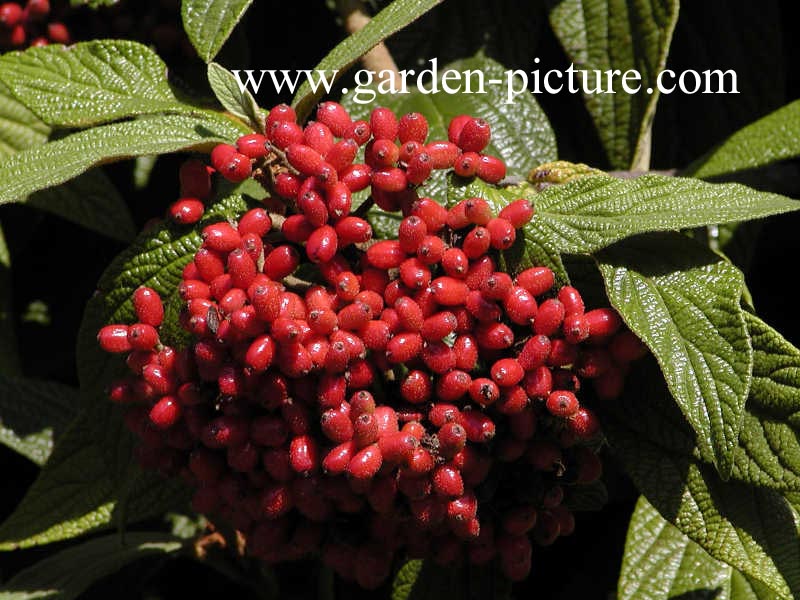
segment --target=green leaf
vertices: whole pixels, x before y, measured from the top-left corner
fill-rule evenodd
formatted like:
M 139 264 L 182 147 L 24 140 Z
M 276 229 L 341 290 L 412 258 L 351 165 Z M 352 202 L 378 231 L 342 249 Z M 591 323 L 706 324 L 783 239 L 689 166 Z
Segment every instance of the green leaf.
M 396 0 L 371 19 L 363 29 L 345 39 L 323 58 L 315 68 L 316 71 L 336 71 L 334 80 L 338 78 L 364 54 L 386 38 L 415 20 L 441 2 L 443 0 Z M 305 81 L 295 95 L 292 103 L 298 115 L 298 119 L 302 122 L 319 99 L 324 95 L 325 91 L 322 87 L 312 91 L 310 83 Z
M 0 79 L 0 160 L 25 148 L 45 142 L 50 132 L 49 128 L 43 123 L 28 109 L 11 95 L 10 91 Z
M 235 116 L 249 123 L 251 127 L 257 131 L 263 131 L 264 125 L 264 113 L 259 107 L 252 95 L 247 89 L 240 89 L 238 81 L 232 73 L 220 65 L 212 62 L 208 66 L 208 80 L 215 95 L 224 108 Z
M 631 330 L 646 343 L 658 361 L 673 396 L 696 433 L 698 446 L 712 457 L 724 479 L 730 475 L 750 384 L 753 352 L 740 304 L 744 283 L 743 275 L 739 270 L 706 248 L 679 234 L 652 234 L 632 239 L 601 252 L 598 257 L 610 301 Z
M 656 600 L 713 598 L 717 600 L 730 600 L 731 567 L 713 558 L 699 546 L 661 516 L 644 497 L 640 497 L 632 516 L 628 532 L 618 586 L 617 600 L 637 600 L 641 599 Z
M 678 0 L 551 0 L 550 23 L 570 59 L 577 67 L 590 73 L 584 85 L 589 89 L 596 89 L 600 83 L 595 80 L 593 71 L 619 70 L 623 73 L 633 69 L 641 75 L 641 81 L 630 81 L 630 88 L 641 84 L 641 90 L 636 94 L 626 93 L 620 76 L 614 79 L 613 93 L 584 94 L 586 105 L 594 121 L 612 167 L 622 169 L 649 169 L 651 128 L 659 93 L 655 79 L 665 67 L 670 44 L 678 17 Z M 581 85 L 581 77 L 577 76 L 576 85 Z M 602 88 L 609 86 L 603 78 Z
M 536 197 L 534 225 L 547 231 L 559 251 L 566 253 L 591 253 L 632 235 L 653 231 L 666 231 L 697 227 L 713 224 L 755 219 L 800 209 L 800 202 L 778 195 L 759 191 L 737 184 L 712 184 L 693 179 L 650 175 L 624 180 L 602 175 L 580 177 L 563 185 L 551 186 Z
M 195 109 L 177 100 L 167 81 L 165 64 L 151 49 L 137 42 L 122 40 L 96 40 L 68 46 L 55 45 L 31 48 L 24 52 L 7 53 L 0 58 L 0 79 L 11 91 L 14 96 L 47 124 L 65 127 L 85 127 L 131 116 L 169 111 L 187 112 Z
M 5 239 L 2 227 L 0 222 L 0 375 L 18 375 L 21 370 L 18 352 L 11 288 L 11 257 Z
M 734 456 L 734 478 L 753 484 L 784 491 L 800 491 L 800 375 L 800 351 L 759 318 L 745 312 L 745 317 L 754 350 L 752 380 L 744 422 L 740 433 L 739 448 Z
M 775 162 L 800 156 L 800 100 L 797 100 L 742 128 L 704 156 L 693 163 L 684 171 L 686 175 L 706 179 L 733 174 L 740 171 L 759 168 Z
M 411 593 L 423 567 L 423 561 L 419 559 L 413 559 L 404 563 L 397 573 L 392 583 L 391 600 L 409 600 Z
M 99 164 L 140 155 L 165 153 L 198 148 L 206 148 L 220 142 L 229 142 L 237 138 L 243 131 L 230 119 L 209 111 L 198 111 L 198 116 L 178 115 L 148 116 L 129 121 L 100 126 L 75 133 L 58 140 L 17 153 L 0 163 L 0 205 L 17 201 L 36 191 L 63 183 Z
M 104 536 L 64 550 L 37 563 L 19 573 L 0 588 L 0 600 L 71 600 L 78 597 L 96 581 L 113 574 L 132 562 L 154 556 L 166 557 L 181 550 L 183 546 L 182 541 L 174 536 L 155 532 L 135 532 L 126 534 L 124 539 L 118 535 Z
M 529 170 L 541 163 L 555 160 L 557 153 L 555 135 L 546 116 L 532 94 L 525 94 L 516 98 L 514 104 L 506 104 L 504 89 L 487 84 L 485 94 L 467 93 L 448 94 L 441 90 L 434 94 L 424 94 L 415 89 L 410 89 L 408 94 L 378 94 L 375 100 L 367 104 L 358 104 L 351 93 L 342 100 L 350 110 L 354 119 L 367 118 L 370 110 L 376 106 L 387 106 L 400 115 L 410 112 L 420 112 L 425 115 L 429 125 L 429 139 L 447 139 L 447 129 L 451 118 L 465 113 L 488 120 L 492 128 L 492 140 L 484 152 L 504 159 L 510 174 L 525 176 Z M 482 72 L 486 80 L 503 79 L 507 71 L 504 66 L 480 54 L 474 57 L 454 62 L 440 69 L 443 74 L 446 70 Z M 434 195 L 442 192 L 445 188 L 434 189 Z M 426 185 L 425 194 L 430 189 Z
M 548 231 L 540 226 L 535 218 L 523 228 L 521 236 L 518 232 L 514 245 L 507 250 L 500 253 L 500 269 L 513 275 L 531 266 L 546 266 L 552 269 L 556 275 L 557 285 L 565 285 L 569 283 L 569 278 L 562 261 L 560 253 Z M 463 199 L 471 197 L 480 197 L 489 202 L 496 214 L 510 203 L 519 198 L 529 198 L 536 207 L 538 196 L 533 187 L 525 182 L 515 186 L 499 187 L 482 181 L 476 178 L 468 180 L 452 175 L 448 179 L 447 202 L 450 207 Z
M 244 14 L 254 0 L 183 0 L 181 11 L 184 28 L 191 42 L 202 59 L 206 62 L 211 62 L 220 50 Z
M 22 203 L 49 212 L 101 234 L 123 242 L 130 242 L 137 232 L 130 210 L 117 190 L 105 174 L 100 169 L 93 169 L 61 185 L 35 192 Z
M 723 483 L 714 471 L 683 455 L 672 453 L 645 437 L 638 435 L 618 421 L 610 419 L 604 425 L 612 451 L 618 456 L 639 490 L 664 518 L 714 558 L 731 566 L 771 590 L 772 598 L 792 598 L 800 589 L 800 540 L 794 515 L 782 497 L 776 492 L 736 483 Z
M 160 515 L 169 510 L 182 507 L 187 502 L 186 491 L 179 480 L 166 480 L 154 473 L 144 473 L 131 459 L 133 444 L 132 437 L 123 424 L 120 412 L 101 396 L 96 396 L 89 407 L 85 408 L 58 440 L 51 456 L 17 508 L 0 527 L 0 550 L 11 550 L 45 544 L 72 538 L 86 533 L 108 528 L 116 521 L 134 522 Z M 89 404 L 85 397 L 82 404 Z
M 76 389 L 59 383 L 16 377 L 0 377 L 0 442 L 28 458 L 37 465 L 43 465 L 52 451 L 54 441 L 66 428 L 77 413 L 79 405 L 79 395 Z

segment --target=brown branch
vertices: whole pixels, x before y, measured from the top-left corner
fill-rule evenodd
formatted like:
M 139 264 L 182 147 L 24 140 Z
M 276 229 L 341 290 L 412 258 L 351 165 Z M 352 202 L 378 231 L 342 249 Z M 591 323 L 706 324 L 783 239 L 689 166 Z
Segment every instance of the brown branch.
M 398 67 L 385 44 L 381 42 L 361 57 L 363 67 L 374 72 L 377 77 L 377 82 L 390 82 L 395 89 L 399 85 L 400 77 Z M 371 17 L 367 14 L 365 4 L 360 0 L 338 0 L 337 5 L 339 13 L 342 17 L 345 30 L 351 35 L 363 29 L 371 21 Z

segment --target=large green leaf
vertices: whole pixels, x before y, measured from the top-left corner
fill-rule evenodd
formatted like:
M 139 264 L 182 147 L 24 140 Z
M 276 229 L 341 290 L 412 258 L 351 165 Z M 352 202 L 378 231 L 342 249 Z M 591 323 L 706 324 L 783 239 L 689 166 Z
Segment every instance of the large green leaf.
M 774 593 L 761 583 L 751 579 L 727 565 L 713 558 L 699 546 L 661 516 L 642 496 L 637 504 L 629 527 L 617 593 L 618 600 L 743 600 L 774 600 Z
M 120 194 L 102 170 L 93 169 L 61 185 L 35 192 L 23 202 L 28 205 L 54 214 L 101 234 L 123 242 L 130 242 L 137 233 L 130 210 Z
M 143 473 L 131 459 L 133 442 L 122 422 L 120 413 L 101 397 L 95 397 L 91 407 L 85 408 L 58 440 L 51 456 L 17 508 L 0 527 L 0 550 L 11 550 L 55 542 L 110 527 L 115 522 L 143 520 L 183 506 L 187 500 L 186 491 L 179 480 L 166 480 L 153 473 Z
M 43 123 L 26 107 L 11 95 L 10 91 L 0 79 L 0 160 L 20 150 L 45 142 L 51 130 Z
M 387 106 L 400 115 L 411 112 L 419 112 L 425 115 L 429 125 L 429 140 L 446 140 L 449 122 L 453 117 L 463 114 L 469 114 L 488 121 L 492 128 L 492 140 L 484 152 L 502 158 L 506 164 L 509 174 L 524 176 L 531 169 L 539 164 L 555 160 L 557 153 L 555 135 L 546 116 L 532 94 L 527 93 L 516 98 L 513 104 L 505 104 L 505 88 L 487 84 L 485 94 L 465 93 L 449 94 L 442 90 L 434 94 L 425 94 L 412 87 L 407 94 L 377 94 L 375 99 L 368 103 L 357 103 L 353 93 L 342 99 L 355 119 L 368 118 L 369 111 L 376 106 Z M 507 72 L 506 67 L 480 54 L 474 57 L 458 61 L 441 68 L 441 72 L 452 70 L 461 72 L 470 71 L 482 73 L 486 80 L 504 79 Z M 426 184 L 420 193 L 437 197 L 443 194 L 446 186 L 443 176 L 433 179 L 433 184 Z
M 154 532 L 131 532 L 123 538 L 119 535 L 110 535 L 91 540 L 64 550 L 39 562 L 17 574 L 0 588 L 0 600 L 71 600 L 78 597 L 95 582 L 115 573 L 125 566 L 140 559 L 157 556 L 166 557 L 183 549 L 183 541 L 171 535 Z
M 730 587 L 731 567 L 713 558 L 699 546 L 661 516 L 644 497 L 640 497 L 632 517 L 628 531 L 617 593 L 618 600 L 664 600 L 708 597 L 717 600 L 730 600 Z
M 0 57 L 0 79 L 11 91 L 14 96 L 47 124 L 66 127 L 84 127 L 136 115 L 169 111 L 187 112 L 194 108 L 177 100 L 167 81 L 165 64 L 150 48 L 136 42 L 123 40 L 94 40 L 67 47 L 59 45 L 31 48 L 24 52 L 11 52 Z
M 242 128 L 230 119 L 209 111 L 199 111 L 197 116 L 177 115 L 146 116 L 134 120 L 100 126 L 72 134 L 61 139 L 14 154 L 0 164 L 0 204 L 18 201 L 36 191 L 63 183 L 99 164 L 140 155 L 165 153 L 189 149 L 208 148 L 217 143 L 234 141 L 242 132 Z
M 723 562 L 770 589 L 773 598 L 793 598 L 800 590 L 800 541 L 794 516 L 787 503 L 777 492 L 736 483 L 721 481 L 714 470 L 699 464 L 688 456 L 670 452 L 655 442 L 636 433 L 618 421 L 611 419 L 604 426 L 612 450 L 620 459 L 636 486 L 660 515 L 714 558 Z
M 209 83 L 217 98 L 224 108 L 235 116 L 250 124 L 254 130 L 263 131 L 264 125 L 264 113 L 259 107 L 252 95 L 247 89 L 242 90 L 239 86 L 238 81 L 232 73 L 217 63 L 210 63 L 207 70 Z
M 212 61 L 231 34 L 233 30 L 251 4 L 253 0 L 183 0 L 181 12 L 184 28 L 191 42 L 202 59 L 206 62 Z
M 754 350 L 752 380 L 749 397 L 747 401 L 745 418 L 740 434 L 739 447 L 734 456 L 734 477 L 752 484 L 782 490 L 800 491 L 800 351 L 755 315 L 744 313 Z
M 565 51 L 575 65 L 591 74 L 585 83 L 584 94 L 586 104 L 594 120 L 612 168 L 648 169 L 650 157 L 650 131 L 659 95 L 656 79 L 665 66 L 672 36 L 678 17 L 678 0 L 551 0 L 550 22 Z M 622 74 L 633 69 L 641 75 L 641 81 L 630 81 L 631 87 L 642 86 L 638 93 L 628 93 L 622 86 L 621 76 L 614 79 L 613 93 L 585 93 L 585 89 L 596 89 L 598 85 L 593 72 L 600 71 L 619 70 Z M 581 78 L 577 77 L 576 87 L 581 85 Z M 603 88 L 608 87 L 604 77 L 602 83 Z
M 76 389 L 59 383 L 14 377 L 5 377 L 0 374 L 0 442 L 25 456 L 38 465 L 42 465 L 50 455 L 54 441 L 66 428 L 77 413 L 79 405 L 79 395 Z
M 735 133 L 707 154 L 690 165 L 685 171 L 686 175 L 705 179 L 727 175 L 745 170 L 759 168 L 775 162 L 800 156 L 800 100 L 797 100 L 748 125 Z
M 396 0 L 371 19 L 363 29 L 349 36 L 326 55 L 315 68 L 316 71 L 336 71 L 334 79 L 337 79 L 364 54 L 383 40 L 419 17 L 441 2 L 443 0 Z M 310 83 L 305 81 L 295 95 L 293 104 L 301 121 L 306 117 L 316 102 L 324 95 L 325 91 L 322 87 L 312 91 Z
M 711 457 L 724 478 L 730 475 L 750 384 L 752 365 L 752 348 L 740 304 L 744 283 L 743 275 L 735 267 L 704 247 L 679 234 L 653 234 L 628 240 L 599 253 L 598 258 L 610 301 L 633 332 L 645 342 L 658 360 L 672 394 L 697 435 L 697 445 Z
M 629 179 L 619 179 L 603 175 L 580 177 L 563 185 L 552 186 L 544 190 L 536 199 L 536 215 L 533 220 L 534 225 L 547 230 L 557 249 L 565 253 L 591 253 L 629 236 L 652 231 L 665 231 L 760 218 L 800 209 L 800 202 L 778 195 L 759 191 L 737 184 L 712 184 L 693 179 L 650 175 Z

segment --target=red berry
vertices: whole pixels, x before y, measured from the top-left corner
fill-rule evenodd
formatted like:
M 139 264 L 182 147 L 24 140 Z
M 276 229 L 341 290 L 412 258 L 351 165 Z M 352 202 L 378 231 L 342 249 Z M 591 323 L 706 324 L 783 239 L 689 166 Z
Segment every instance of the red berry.
M 421 336 L 416 333 L 402 333 L 391 339 L 386 348 L 386 356 L 390 363 L 405 363 L 418 356 L 422 350 L 423 342 Z
M 587 318 L 582 314 L 577 315 L 570 315 L 566 316 L 562 325 L 562 329 L 565 340 L 571 344 L 578 344 L 586 340 L 590 334 L 589 323 Z
M 501 387 L 506 387 L 515 386 L 523 379 L 525 372 L 523 368 L 519 362 L 512 358 L 505 358 L 497 361 L 493 364 L 490 370 L 492 379 Z
M 447 222 L 448 210 L 431 198 L 420 198 L 412 205 L 411 214 L 416 216 L 424 221 L 429 234 L 433 234 L 439 232 Z
M 415 370 L 408 373 L 400 386 L 400 393 L 404 400 L 413 404 L 420 404 L 430 399 L 433 389 L 432 383 L 428 374 L 422 371 Z
M 401 263 L 405 260 L 406 256 L 401 247 L 399 241 L 393 240 L 381 240 L 369 247 L 366 254 L 366 259 L 369 264 L 377 268 L 386 270 L 399 267 Z
M 573 393 L 568 391 L 554 391 L 547 397 L 546 405 L 549 412 L 555 416 L 565 418 L 575 415 L 579 408 L 579 404 L 577 399 Z
M 400 192 L 406 189 L 408 183 L 405 171 L 396 167 L 391 168 L 386 168 L 372 172 L 372 183 L 373 187 L 385 192 Z
M 433 489 L 437 495 L 451 498 L 455 498 L 464 495 L 464 484 L 459 470 L 447 465 L 442 465 L 435 469 L 432 476 Z
M 307 145 L 301 144 L 290 144 L 286 150 L 286 156 L 289 163 L 303 175 L 314 176 L 320 173 L 324 160 L 320 153 Z
M 237 140 L 236 147 L 239 152 L 249 158 L 254 159 L 258 159 L 266 157 L 268 153 L 267 146 L 267 138 L 263 135 L 257 133 L 253 133 L 241 137 Z
M 360 146 L 365 144 L 370 139 L 372 132 L 370 124 L 362 120 L 351 123 L 345 135 L 345 137 L 352 139 Z
M 501 250 L 506 250 L 512 246 L 516 238 L 516 231 L 511 223 L 505 219 L 501 218 L 496 218 L 491 220 L 487 223 L 486 227 L 490 234 L 491 238 L 491 246 L 496 249 Z
M 181 417 L 181 408 L 177 399 L 173 396 L 164 396 L 152 407 L 149 413 L 150 422 L 159 429 L 167 429 L 175 425 Z
M 23 10 L 21 6 L 13 2 L 7 2 L 0 5 L 0 27 L 10 30 L 17 26 L 23 20 Z
M 499 183 L 506 175 L 506 164 L 500 159 L 486 155 L 480 155 L 477 161 L 476 168 L 476 173 L 479 178 L 488 183 Z
M 308 123 L 304 129 L 303 136 L 304 144 L 318 152 L 321 156 L 325 157 L 332 148 L 335 142 L 333 135 L 328 127 L 324 124 L 320 122 L 312 122 Z
M 272 221 L 266 210 L 260 208 L 256 208 L 245 213 L 239 220 L 237 229 L 240 235 L 244 236 L 249 233 L 256 234 L 259 238 L 264 236 L 272 229 Z
M 406 176 L 408 183 L 415 186 L 423 184 L 430 176 L 434 166 L 433 160 L 427 152 L 422 151 L 414 155 L 408 162 L 406 170 Z
M 457 145 L 465 152 L 481 152 L 487 145 L 491 136 L 491 130 L 488 122 L 483 119 L 469 119 L 463 125 L 458 135 Z
M 431 288 L 433 296 L 437 303 L 443 306 L 456 306 L 464 304 L 467 298 L 468 288 L 466 284 L 461 280 L 446 276 L 435 279 L 431 284 Z
M 354 478 L 359 480 L 370 479 L 375 476 L 380 469 L 383 463 L 383 458 L 378 444 L 374 443 L 363 448 L 354 455 L 350 461 L 347 468 L 348 474 Z
M 274 146 L 284 151 L 293 144 L 301 144 L 303 141 L 303 130 L 297 123 L 293 122 L 282 121 L 271 124 L 266 130 L 268 137 Z
M 202 202 L 194 198 L 182 198 L 171 205 L 169 209 L 169 214 L 173 221 L 179 224 L 193 224 L 199 221 L 202 217 L 204 213 L 204 206 Z
M 301 435 L 291 439 L 289 450 L 289 457 L 291 466 L 294 471 L 301 474 L 307 474 L 312 472 L 319 468 L 319 459 L 316 439 L 309 435 Z
M 99 332 L 97 338 L 100 345 L 103 350 L 110 353 L 121 353 L 130 352 L 132 348 L 128 339 L 129 327 L 126 325 L 106 325 Z
M 590 337 L 594 339 L 602 339 L 609 338 L 618 332 L 622 324 L 621 319 L 616 311 L 610 308 L 600 308 L 589 311 L 585 314 L 585 318 L 588 328 Z
M 190 159 L 181 164 L 179 175 L 181 196 L 203 200 L 207 199 L 211 191 L 211 181 L 208 167 L 201 161 L 194 159 Z
M 398 126 L 398 136 L 401 143 L 405 143 L 409 141 L 414 141 L 423 144 L 428 134 L 428 124 L 426 118 L 420 113 L 414 112 L 404 115 L 400 120 Z
M 448 138 L 451 143 L 457 144 L 461 132 L 465 124 L 473 118 L 469 115 L 460 115 L 453 118 L 450 122 L 448 128 Z
M 281 122 L 296 122 L 296 114 L 293 108 L 286 104 L 279 104 L 271 109 L 265 120 L 265 128 L 268 132 L 274 123 Z
M 509 221 L 517 229 L 521 228 L 532 219 L 535 211 L 530 201 L 524 198 L 521 198 L 514 201 L 502 209 L 498 215 L 499 218 L 503 218 Z
M 203 243 L 203 247 L 218 252 L 230 252 L 240 246 L 241 242 L 241 237 L 237 231 L 228 222 L 220 222 L 205 227 L 202 233 Z
M 571 286 L 563 286 L 558 293 L 558 300 L 563 304 L 565 312 L 565 316 L 581 315 L 585 313 L 584 303 L 579 291 L 575 288 Z
M 134 308 L 138 321 L 156 327 L 160 326 L 163 320 L 164 314 L 163 304 L 159 295 L 156 291 L 151 288 L 141 286 L 133 293 L 133 302 Z
M 561 301 L 554 299 L 547 299 L 539 307 L 533 326 L 534 332 L 539 335 L 552 336 L 560 330 L 565 316 L 565 308 Z
M 137 323 L 130 326 L 128 330 L 128 342 L 133 350 L 146 351 L 153 350 L 159 342 L 159 338 L 158 333 L 153 326 L 142 323 Z
M 398 133 L 399 125 L 397 118 L 391 109 L 383 107 L 374 108 L 371 113 L 369 122 L 372 133 L 374 139 L 385 139 L 394 141 L 397 137 Z

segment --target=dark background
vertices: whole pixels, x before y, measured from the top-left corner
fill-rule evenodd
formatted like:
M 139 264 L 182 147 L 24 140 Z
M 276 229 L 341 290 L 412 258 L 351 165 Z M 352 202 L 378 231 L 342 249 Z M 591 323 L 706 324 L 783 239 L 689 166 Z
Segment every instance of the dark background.
M 800 58 L 790 6 L 795 0 L 762 0 L 755 9 L 750 1 L 709 0 L 683 3 L 667 66 L 674 69 L 734 68 L 739 75 L 740 96 L 664 96 L 660 102 L 654 128 L 653 169 L 682 168 L 734 131 L 800 95 L 797 65 Z M 74 344 L 83 309 L 100 275 L 123 246 L 70 223 L 23 206 L 1 206 L 0 214 L 13 258 L 14 313 L 21 316 L 32 301 L 41 300 L 48 306 L 50 325 L 17 319 L 16 326 L 25 375 L 76 384 Z M 563 68 L 570 64 L 548 26 L 541 2 L 448 0 L 388 43 L 401 68 L 413 68 L 415 59 L 438 57 L 440 65 L 483 49 L 510 69 L 533 70 L 533 58 L 539 56 L 542 67 Z M 637 493 L 611 464 L 606 476 L 611 502 L 601 513 L 579 514 L 576 532 L 545 551 L 536 551 L 532 577 L 514 590 L 517 598 L 606 598 L 616 587 L 627 526 Z M 295 0 L 280 3 L 257 0 L 218 60 L 230 68 L 283 69 L 311 68 L 344 36 L 333 14 L 322 0 Z M 787 286 L 796 273 L 793 262 L 800 254 L 800 215 L 779 216 L 745 231 L 754 242 L 731 250 L 731 255 L 744 269 L 759 314 L 795 344 L 800 344 L 800 324 L 795 301 Z M 252 597 L 250 593 L 214 572 L 188 560 L 172 561 L 162 568 L 157 561 L 145 560 L 94 586 L 84 598 L 185 598 Z M 560 158 L 604 168 L 608 166 L 590 118 L 578 95 L 537 96 L 556 130 Z M 161 214 L 178 194 L 177 171 L 181 156 L 161 156 L 145 189 L 134 190 L 130 163 L 115 164 L 107 169 L 129 203 L 138 226 Z M 11 513 L 38 472 L 35 465 L 0 446 L 0 520 Z M 744 175 L 741 179 L 754 186 L 800 197 L 796 163 L 788 162 L 762 173 Z M 306 598 L 318 595 L 311 565 L 296 565 L 281 572 L 282 598 Z M 179 25 L 179 17 L 169 4 L 138 1 L 131 31 L 147 31 L 153 42 L 151 23 Z M 166 53 L 174 80 L 185 86 L 201 81 L 202 65 L 178 41 Z M 65 544 L 0 555 L 0 578 L 4 580 Z M 124 30 L 113 29 L 102 11 L 95 19 L 81 12 L 70 17 L 80 39 L 124 34 Z M 258 103 L 266 107 L 291 99 L 261 94 Z M 343 597 L 371 597 L 348 586 L 339 590 Z M 145 28 L 136 18 L 149 19 Z

